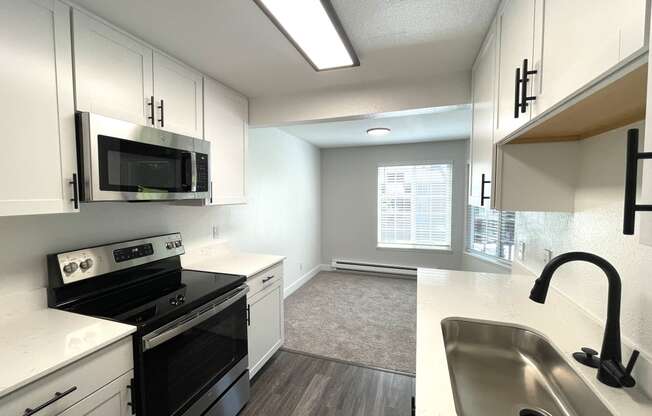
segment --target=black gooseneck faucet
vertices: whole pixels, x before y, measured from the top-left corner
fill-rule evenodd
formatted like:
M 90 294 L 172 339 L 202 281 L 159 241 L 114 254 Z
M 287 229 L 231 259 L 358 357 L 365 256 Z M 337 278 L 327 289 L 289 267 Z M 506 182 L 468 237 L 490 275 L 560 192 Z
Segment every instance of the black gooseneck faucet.
M 564 264 L 574 261 L 584 261 L 596 265 L 605 273 L 608 280 L 608 299 L 607 316 L 601 352 L 599 361 L 592 356 L 596 353 L 587 348 L 583 348 L 584 353 L 577 353 L 573 356 L 579 361 L 587 365 L 598 367 L 598 373 L 597 378 L 603 383 L 613 387 L 632 387 L 636 384 L 631 372 L 640 352 L 635 350 L 626 368 L 622 364 L 620 329 L 621 279 L 617 271 L 607 260 L 594 254 L 582 252 L 569 252 L 553 258 L 544 268 L 540 276 L 536 281 L 530 293 L 530 299 L 541 304 L 545 303 L 551 278 L 557 269 Z M 592 365 L 594 359 L 596 364 Z

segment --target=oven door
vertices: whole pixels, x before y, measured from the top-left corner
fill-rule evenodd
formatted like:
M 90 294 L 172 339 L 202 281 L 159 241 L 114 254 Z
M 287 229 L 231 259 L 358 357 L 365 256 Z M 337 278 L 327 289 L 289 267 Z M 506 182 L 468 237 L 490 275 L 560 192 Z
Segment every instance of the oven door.
M 78 113 L 78 154 L 83 156 L 79 168 L 82 179 L 81 194 L 83 201 L 147 200 L 165 200 L 207 198 L 208 194 L 208 147 L 200 140 L 89 113 Z
M 141 387 L 142 408 L 145 416 L 182 415 L 192 407 L 190 413 L 203 414 L 205 409 L 198 410 L 193 404 L 198 401 L 205 403 L 207 398 L 213 398 L 204 405 L 207 409 L 230 386 L 232 382 L 223 383 L 228 379 L 234 380 L 246 375 L 247 341 L 246 300 L 247 286 L 243 285 L 218 299 L 151 333 L 142 337 L 142 378 L 139 383 Z M 237 370 L 239 374 L 233 374 L 232 370 Z M 215 391 L 220 385 L 222 391 Z

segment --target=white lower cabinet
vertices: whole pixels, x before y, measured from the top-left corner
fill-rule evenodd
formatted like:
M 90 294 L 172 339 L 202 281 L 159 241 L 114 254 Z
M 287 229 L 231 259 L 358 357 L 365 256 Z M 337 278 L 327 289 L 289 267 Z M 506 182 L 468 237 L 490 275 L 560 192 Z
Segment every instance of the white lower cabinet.
M 132 414 L 132 406 L 131 383 L 134 376 L 132 371 L 130 371 L 74 405 L 58 415 L 61 416 L 127 416 Z
M 131 394 L 127 387 L 133 377 L 133 347 L 131 337 L 127 337 L 69 365 L 37 380 L 7 395 L 0 398 L 0 415 L 24 415 L 27 409 L 37 409 L 42 406 L 35 416 L 79 416 L 83 415 L 102 416 L 125 416 L 131 414 L 130 402 Z
M 250 377 L 255 375 L 283 344 L 284 340 L 283 288 L 282 265 L 278 265 L 249 279 L 250 292 L 248 296 L 249 325 L 248 330 L 248 353 Z

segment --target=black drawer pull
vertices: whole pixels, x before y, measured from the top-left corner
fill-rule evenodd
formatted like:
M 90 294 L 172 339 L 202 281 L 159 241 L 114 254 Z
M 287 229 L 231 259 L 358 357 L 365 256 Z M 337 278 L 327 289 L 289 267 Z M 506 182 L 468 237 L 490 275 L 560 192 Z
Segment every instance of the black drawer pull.
M 33 409 L 27 408 L 22 416 L 31 416 L 56 402 L 64 397 L 78 389 L 74 386 L 67 390 L 62 393 L 58 392 L 55 392 L 54 397 L 46 402 L 37 407 Z
M 246 314 L 246 316 L 247 326 L 251 326 L 251 318 L 250 305 L 247 305 Z
M 263 284 L 273 279 L 275 277 L 273 276 L 269 276 L 267 277 L 262 279 L 262 282 Z
M 131 409 L 131 414 L 134 415 L 136 414 L 136 409 L 135 402 L 136 404 L 135 397 L 135 382 L 134 378 L 130 378 L 130 383 L 127 387 L 127 388 L 130 392 L 130 400 L 127 404 Z

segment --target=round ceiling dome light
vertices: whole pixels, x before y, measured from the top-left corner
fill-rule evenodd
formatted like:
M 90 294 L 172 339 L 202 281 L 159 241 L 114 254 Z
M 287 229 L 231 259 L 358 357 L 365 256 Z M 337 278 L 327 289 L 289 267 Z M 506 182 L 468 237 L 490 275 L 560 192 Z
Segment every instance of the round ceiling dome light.
M 371 136 L 383 136 L 388 134 L 392 131 L 390 130 L 392 129 L 381 127 L 377 128 L 371 128 L 366 131 L 367 134 Z

